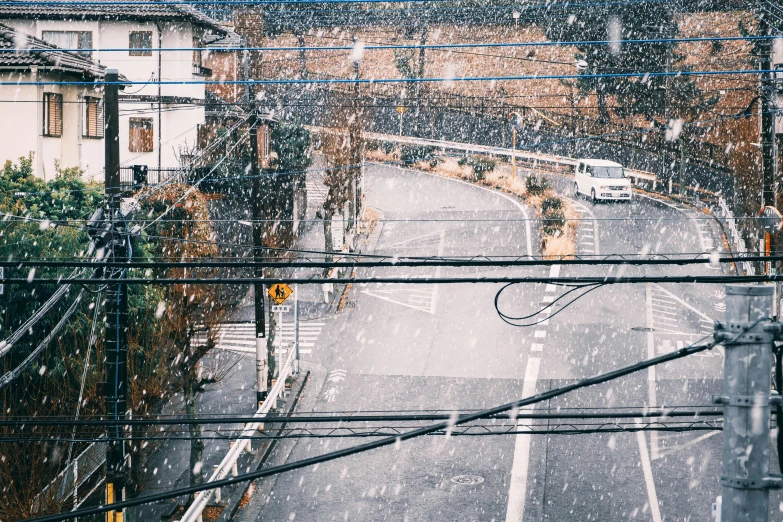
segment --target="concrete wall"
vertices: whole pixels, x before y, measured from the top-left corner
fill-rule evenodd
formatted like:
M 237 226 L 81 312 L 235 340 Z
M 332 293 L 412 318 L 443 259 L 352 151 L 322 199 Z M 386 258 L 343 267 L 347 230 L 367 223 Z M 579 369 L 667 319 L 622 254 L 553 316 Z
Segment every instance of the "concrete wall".
M 93 53 L 92 58 L 105 66 L 118 69 L 120 73 L 135 82 L 170 82 L 202 80 L 193 74 L 193 54 L 190 50 L 155 52 L 156 47 L 185 49 L 193 47 L 194 27 L 188 23 L 130 21 L 26 20 L 1 20 L 6 24 L 28 34 L 41 38 L 43 31 L 92 31 L 93 48 L 102 49 Z M 131 85 L 120 94 L 152 98 L 143 102 L 133 101 L 120 101 L 120 148 L 121 162 L 125 165 L 143 164 L 153 168 L 174 168 L 180 165 L 179 155 L 181 151 L 193 149 L 197 142 L 197 127 L 205 121 L 203 105 L 159 104 L 155 101 L 158 96 L 172 96 L 190 98 L 203 102 L 205 95 L 204 84 L 171 84 L 161 85 L 152 83 Z M 149 153 L 132 153 L 129 149 L 129 121 L 131 117 L 153 118 L 154 150 Z M 129 33 L 133 31 L 152 31 L 152 56 L 131 56 L 127 50 L 113 51 L 107 49 L 127 49 L 129 45 Z M 199 28 L 195 28 L 197 36 L 201 37 Z

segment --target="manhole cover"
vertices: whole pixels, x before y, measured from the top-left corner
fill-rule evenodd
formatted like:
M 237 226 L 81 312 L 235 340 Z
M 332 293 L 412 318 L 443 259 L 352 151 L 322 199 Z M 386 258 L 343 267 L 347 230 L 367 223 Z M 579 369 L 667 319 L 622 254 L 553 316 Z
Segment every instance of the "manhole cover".
M 460 475 L 451 478 L 451 482 L 456 484 L 467 485 L 474 485 L 482 483 L 485 479 L 483 477 L 475 475 Z
M 635 331 L 646 332 L 650 332 L 654 331 L 654 328 L 638 326 L 639 327 L 632 327 L 631 330 Z

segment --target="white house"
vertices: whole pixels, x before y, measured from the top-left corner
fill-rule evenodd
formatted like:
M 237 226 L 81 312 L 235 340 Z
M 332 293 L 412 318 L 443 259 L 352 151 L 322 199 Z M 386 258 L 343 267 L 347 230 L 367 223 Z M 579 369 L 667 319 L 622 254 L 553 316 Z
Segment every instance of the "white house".
M 53 82 L 97 82 L 93 85 L 0 85 L 0 163 L 33 153 L 35 157 L 34 167 L 37 176 L 47 179 L 55 178 L 57 164 L 63 168 L 77 166 L 87 171 L 104 169 L 102 85 L 105 69 L 90 59 L 71 53 L 60 51 L 44 41 L 29 37 L 0 23 L 0 83 Z
M 123 5 L 104 0 L 92 1 L 83 5 L 69 1 L 40 3 L 21 1 L 0 5 L 0 21 L 20 31 L 89 57 L 104 66 L 115 68 L 130 81 L 142 83 L 128 85 L 120 95 L 120 133 L 121 161 L 124 166 L 147 165 L 151 170 L 176 168 L 180 166 L 182 156 L 192 152 L 197 143 L 199 125 L 204 123 L 205 84 L 164 84 L 168 82 L 203 80 L 212 72 L 203 66 L 202 53 L 186 50 L 192 47 L 201 47 L 206 36 L 210 41 L 228 34 L 228 30 L 213 19 L 189 7 L 153 1 L 144 4 Z M 183 50 L 157 52 L 158 48 L 174 48 Z M 97 176 L 92 167 L 87 175 Z

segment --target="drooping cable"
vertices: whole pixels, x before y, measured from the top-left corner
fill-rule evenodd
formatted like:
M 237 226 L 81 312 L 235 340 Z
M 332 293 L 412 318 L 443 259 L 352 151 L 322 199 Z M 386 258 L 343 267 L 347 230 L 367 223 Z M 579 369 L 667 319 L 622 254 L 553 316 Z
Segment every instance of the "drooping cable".
M 509 411 L 517 411 L 522 407 L 542 402 L 584 388 L 613 380 L 660 364 L 692 355 L 712 348 L 718 344 L 714 342 L 705 345 L 692 344 L 679 350 L 593 377 L 584 379 L 568 385 L 486 410 L 467 415 L 456 417 L 452 420 L 435 424 L 389 437 L 277 466 L 271 467 L 225 479 L 150 495 L 105 506 L 99 506 L 75 511 L 28 519 L 27 522 L 57 522 L 160 501 L 198 492 L 274 475 L 342 458 L 382 447 L 399 445 L 403 441 L 423 436 Z M 737 335 L 741 335 L 764 319 L 761 319 Z

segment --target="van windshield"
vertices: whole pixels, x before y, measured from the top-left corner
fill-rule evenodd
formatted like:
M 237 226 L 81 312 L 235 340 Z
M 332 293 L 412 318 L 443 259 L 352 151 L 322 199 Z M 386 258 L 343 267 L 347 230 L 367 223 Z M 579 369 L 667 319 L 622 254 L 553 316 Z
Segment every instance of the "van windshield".
M 624 178 L 624 170 L 622 167 L 600 166 L 594 166 L 590 168 L 594 177 L 601 178 Z

